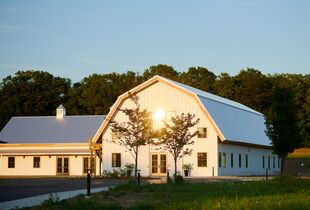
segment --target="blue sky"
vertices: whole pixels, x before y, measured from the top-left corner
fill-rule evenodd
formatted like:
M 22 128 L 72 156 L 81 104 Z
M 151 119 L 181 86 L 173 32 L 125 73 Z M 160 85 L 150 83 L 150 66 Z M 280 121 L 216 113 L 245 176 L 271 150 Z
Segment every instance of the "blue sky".
M 69 78 L 76 82 L 93 73 L 124 72 L 130 70 L 141 73 L 151 65 L 164 64 L 171 65 L 178 71 L 185 71 L 191 66 L 203 66 L 217 74 L 225 71 L 234 76 L 243 68 L 250 67 L 255 68 L 265 73 L 310 73 L 310 0 L 206 0 L 202 1 L 164 0 L 148 1 L 144 0 L 102 1 L 53 0 L 47 1 L 35 0 L 0 0 L 0 80 L 9 75 L 13 75 L 16 71 L 32 69 L 48 71 L 54 75 Z

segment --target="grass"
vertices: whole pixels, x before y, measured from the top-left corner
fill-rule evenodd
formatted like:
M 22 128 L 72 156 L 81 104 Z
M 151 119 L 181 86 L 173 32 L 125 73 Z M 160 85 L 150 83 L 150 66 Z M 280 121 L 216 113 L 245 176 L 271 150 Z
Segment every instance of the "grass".
M 289 154 L 288 157 L 289 158 L 309 158 L 310 160 L 310 148 L 298 148 L 300 149 L 295 149 L 295 151 L 294 152 Z
M 151 184 L 139 186 L 132 182 L 120 185 L 106 192 L 97 193 L 92 195 L 91 199 L 85 199 L 82 195 L 72 199 L 62 201 L 52 200 L 44 202 L 41 206 L 34 207 L 28 209 L 36 210 L 47 209 L 78 209 L 113 209 L 201 209 L 291 209 L 310 209 L 310 180 L 300 179 L 287 177 L 282 179 L 278 178 L 268 181 L 238 182 L 195 183 L 185 183 L 176 185 L 162 184 Z

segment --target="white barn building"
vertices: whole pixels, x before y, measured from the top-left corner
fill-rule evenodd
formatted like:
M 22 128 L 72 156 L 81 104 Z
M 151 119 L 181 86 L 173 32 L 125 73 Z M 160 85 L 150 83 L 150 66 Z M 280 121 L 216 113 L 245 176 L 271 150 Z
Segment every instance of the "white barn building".
M 10 120 L 0 133 L 0 141 L 8 142 L 0 145 L 0 176 L 81 176 L 86 174 L 88 168 L 93 168 L 93 174 L 98 175 L 101 168 L 100 159 L 94 154 L 92 155 L 89 146 L 89 141 L 95 134 L 97 130 L 104 120 L 105 115 L 79 116 L 66 116 L 66 109 L 61 105 L 56 109 L 56 116 L 13 117 Z
M 198 130 L 200 134 L 194 138 L 195 143 L 187 147 L 193 149 L 192 154 L 178 161 L 178 168 L 181 173 L 182 164 L 189 163 L 193 164 L 193 168 L 189 174 L 193 177 L 220 176 L 237 175 L 264 175 L 269 167 L 269 174 L 277 174 L 279 171 L 280 161 L 277 155 L 273 154 L 271 147 L 271 143 L 265 133 L 265 120 L 262 114 L 244 105 L 194 88 L 159 76 L 156 76 L 120 96 L 112 107 L 110 111 L 96 133 L 92 141 L 98 143 L 102 142 L 102 146 L 103 170 L 111 170 L 124 167 L 126 163 L 134 163 L 133 156 L 122 147 L 116 144 L 110 143 L 111 137 L 115 138 L 111 131 L 110 122 L 112 120 L 123 122 L 127 121 L 127 116 L 117 109 L 120 108 L 129 108 L 133 107 L 133 103 L 129 97 L 129 92 L 137 95 L 142 109 L 146 109 L 154 113 L 161 113 L 162 117 L 167 121 L 173 116 L 183 113 L 188 113 L 195 114 L 200 120 L 199 124 L 191 130 L 194 131 Z M 140 148 L 138 167 L 141 171 L 141 176 L 165 176 L 168 170 L 174 174 L 174 168 L 172 156 L 166 151 L 159 151 L 152 145 L 147 145 Z M 154 120 L 154 127 L 160 127 L 162 122 Z

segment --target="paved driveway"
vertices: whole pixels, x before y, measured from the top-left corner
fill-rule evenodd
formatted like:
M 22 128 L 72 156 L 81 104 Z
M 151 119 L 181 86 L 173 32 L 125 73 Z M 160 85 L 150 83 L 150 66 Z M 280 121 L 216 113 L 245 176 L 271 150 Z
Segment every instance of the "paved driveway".
M 86 191 L 87 183 L 85 178 L 37 178 L 33 179 L 0 179 L 0 202 L 14 200 L 34 196 L 42 194 L 46 194 L 56 192 L 68 191 L 72 190 L 83 189 Z M 103 179 L 97 178 L 96 179 L 92 179 L 91 186 L 93 188 L 113 186 L 125 181 L 123 180 Z

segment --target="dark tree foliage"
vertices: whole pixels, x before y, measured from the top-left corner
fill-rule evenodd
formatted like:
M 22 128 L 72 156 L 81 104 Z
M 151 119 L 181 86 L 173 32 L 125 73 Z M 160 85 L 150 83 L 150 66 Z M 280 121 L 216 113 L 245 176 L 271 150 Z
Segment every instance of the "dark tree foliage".
M 306 93 L 305 98 L 305 102 L 302 107 L 302 108 L 298 113 L 298 119 L 300 120 L 299 123 L 300 133 L 303 139 L 303 143 L 302 146 L 305 147 L 310 147 L 310 88 L 309 88 Z
M 248 68 L 247 70 L 241 70 L 239 74 L 234 77 L 234 85 L 236 85 L 234 95 L 234 100 L 235 100 L 252 108 L 263 113 L 267 113 L 271 104 L 272 99 L 271 101 L 272 84 L 270 80 L 258 70 Z
M 190 113 L 186 114 L 182 113 L 180 116 L 176 116 L 171 118 L 171 123 L 164 122 L 165 124 L 165 128 L 161 129 L 158 135 L 159 139 L 158 143 L 164 150 L 169 152 L 172 156 L 174 161 L 174 165 L 175 171 L 174 176 L 176 181 L 177 171 L 177 161 L 181 158 L 187 155 L 191 155 L 193 149 L 185 148 L 185 146 L 190 145 L 194 143 L 193 139 L 199 132 L 190 132 L 190 129 L 199 123 L 199 118 L 195 119 L 195 115 Z
M 120 109 L 118 110 L 124 113 L 128 118 L 128 122 L 123 122 L 111 121 L 111 129 L 114 134 L 115 138 L 111 140 L 106 140 L 117 144 L 123 147 L 133 156 L 135 163 L 135 177 L 137 177 L 138 164 L 139 156 L 139 148 L 144 145 L 153 143 L 154 134 L 152 130 L 152 123 L 151 114 L 148 110 L 144 109 L 142 110 L 138 101 L 138 96 L 134 95 L 129 95 L 134 104 L 133 108 Z
M 274 152 L 281 157 L 281 176 L 283 173 L 283 166 L 285 159 L 289 153 L 293 152 L 297 148 L 301 147 L 301 138 L 299 134 L 298 123 L 296 118 L 294 102 L 294 97 L 291 89 L 284 87 L 275 86 L 273 93 L 271 112 L 267 115 L 266 124 L 266 133 L 272 142 L 272 147 Z
M 214 85 L 215 93 L 218 95 L 228 99 L 234 100 L 235 96 L 236 88 L 237 87 L 234 83 L 233 77 L 232 77 L 227 73 L 221 73 L 217 78 Z
M 51 115 L 55 114 L 56 108 L 61 104 L 66 102 L 69 89 L 70 89 L 70 80 L 54 76 L 46 72 L 40 71 L 19 71 L 13 77 L 11 76 L 4 78 L 1 84 L 0 97 L 1 104 L 0 105 L 0 127 L 2 128 L 12 116 L 28 116 Z
M 210 72 L 207 68 L 201 67 L 190 67 L 187 72 L 184 72 L 179 75 L 179 80 L 180 82 L 199 89 L 202 90 L 212 93 L 214 93 L 214 85 L 216 77 L 216 75 L 212 72 Z
M 175 80 L 179 79 L 178 78 L 179 73 L 171 66 L 160 64 L 159 65 L 151 66 L 147 69 L 144 71 L 143 76 L 144 81 L 145 81 L 151 78 L 156 75 L 162 76 L 169 79 Z
M 118 96 L 136 86 L 142 82 L 142 78 L 134 72 L 127 71 L 129 72 L 123 74 L 113 73 L 98 75 L 100 74 L 94 74 L 90 76 L 83 79 L 80 83 L 76 83 L 73 87 L 69 93 L 69 100 L 67 106 L 69 114 L 106 114 L 109 112 L 110 108 L 116 100 Z

